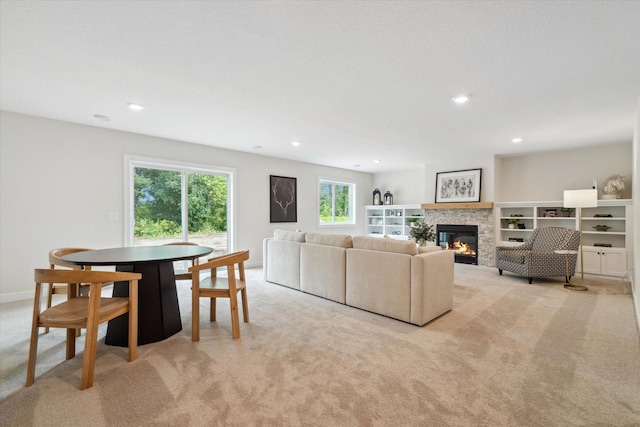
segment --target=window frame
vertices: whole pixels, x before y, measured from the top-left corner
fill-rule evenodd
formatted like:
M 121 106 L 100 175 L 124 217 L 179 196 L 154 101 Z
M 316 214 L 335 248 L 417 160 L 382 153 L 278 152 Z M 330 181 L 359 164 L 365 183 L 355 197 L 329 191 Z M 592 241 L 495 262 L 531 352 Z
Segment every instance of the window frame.
M 317 202 L 318 226 L 319 228 L 326 227 L 352 227 L 356 225 L 355 203 L 356 199 L 356 183 L 348 180 L 319 176 L 317 183 L 317 196 L 316 200 Z M 320 199 L 321 195 L 320 190 L 320 185 L 330 183 L 332 186 L 339 185 L 344 185 L 349 187 L 349 222 L 335 222 L 335 190 L 332 193 L 332 214 L 334 222 L 321 222 L 320 207 L 321 204 Z
M 168 170 L 180 172 L 184 175 L 193 173 L 215 175 L 227 175 L 227 248 L 228 252 L 235 250 L 236 234 L 236 182 L 236 169 L 227 167 L 207 165 L 176 161 L 164 159 L 125 155 L 124 160 L 124 238 L 125 246 L 132 246 L 134 242 L 134 194 L 133 189 L 134 183 L 135 167 Z M 187 180 L 182 178 L 182 205 L 188 207 Z M 182 224 L 186 224 L 188 214 L 184 208 L 182 214 Z M 187 237 L 183 229 L 183 239 Z

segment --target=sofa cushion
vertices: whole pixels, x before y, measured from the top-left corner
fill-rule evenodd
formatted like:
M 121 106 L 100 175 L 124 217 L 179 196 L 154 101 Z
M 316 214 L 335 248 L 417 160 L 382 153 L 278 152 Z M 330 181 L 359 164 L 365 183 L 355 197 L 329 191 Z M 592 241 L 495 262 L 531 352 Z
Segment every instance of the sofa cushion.
M 306 233 L 305 239 L 306 243 L 329 246 L 334 246 L 344 248 L 353 248 L 352 237 L 349 235 L 332 234 L 310 233 Z
M 305 243 L 305 237 L 306 233 L 305 232 L 276 229 L 274 232 L 274 240 L 281 240 L 292 241 L 301 243 Z
M 383 239 L 370 237 L 354 236 L 353 239 L 353 249 L 360 249 L 385 252 L 401 253 L 402 254 L 415 255 L 418 253 L 415 241 L 413 240 L 407 240 Z

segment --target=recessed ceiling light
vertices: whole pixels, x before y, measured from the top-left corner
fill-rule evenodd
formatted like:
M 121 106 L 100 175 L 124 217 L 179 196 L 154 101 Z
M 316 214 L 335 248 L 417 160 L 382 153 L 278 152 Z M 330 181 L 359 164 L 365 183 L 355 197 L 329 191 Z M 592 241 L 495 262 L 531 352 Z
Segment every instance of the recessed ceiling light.
M 129 103 L 127 104 L 130 109 L 136 111 L 140 111 L 144 109 L 145 108 L 143 105 L 136 103 Z
M 467 103 L 470 97 L 469 95 L 461 94 L 457 96 L 452 98 L 453 101 L 458 104 L 462 104 Z
M 514 143 L 518 143 L 522 142 L 523 138 L 519 137 L 515 137 L 510 140 Z
M 111 121 L 110 117 L 105 115 L 95 114 L 93 117 L 100 120 L 105 121 Z
M 298 141 L 293 141 L 292 144 L 294 146 L 299 146 L 302 144 Z
M 381 160 L 375 159 L 377 160 L 373 160 L 373 163 L 381 163 Z

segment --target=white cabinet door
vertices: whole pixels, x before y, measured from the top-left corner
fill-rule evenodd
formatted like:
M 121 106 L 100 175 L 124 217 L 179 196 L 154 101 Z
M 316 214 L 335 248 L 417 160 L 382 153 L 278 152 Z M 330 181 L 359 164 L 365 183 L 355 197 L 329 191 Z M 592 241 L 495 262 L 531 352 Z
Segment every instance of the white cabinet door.
M 626 250 L 618 248 L 588 247 L 588 246 L 583 247 L 584 263 L 584 273 L 589 274 L 593 274 L 615 276 L 624 276 L 627 270 L 626 263 Z M 579 275 L 579 263 L 575 272 Z
M 612 249 L 609 249 L 601 251 L 601 274 L 607 275 L 618 276 L 624 276 L 627 270 L 626 265 L 626 254 L 624 250 L 616 250 Z
M 601 257 L 600 252 L 597 248 L 589 247 L 583 247 L 584 265 L 584 273 L 591 274 L 601 274 Z M 578 263 L 576 267 L 576 275 L 580 274 L 580 264 Z

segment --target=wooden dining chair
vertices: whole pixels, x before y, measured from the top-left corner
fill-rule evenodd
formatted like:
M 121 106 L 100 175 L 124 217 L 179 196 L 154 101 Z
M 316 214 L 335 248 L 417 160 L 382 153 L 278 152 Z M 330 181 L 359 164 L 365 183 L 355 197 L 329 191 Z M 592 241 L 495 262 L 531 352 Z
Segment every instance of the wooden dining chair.
M 77 328 L 86 328 L 86 334 L 80 390 L 93 386 L 97 343 L 98 325 L 129 312 L 128 331 L 129 335 L 128 348 L 128 361 L 134 361 L 137 356 L 138 310 L 138 281 L 143 276 L 138 273 L 98 271 L 70 270 L 36 269 L 34 275 L 36 283 L 26 386 L 31 386 L 34 381 L 39 327 L 66 328 L 66 360 L 74 358 L 76 351 L 75 341 Z M 67 284 L 68 299 L 41 312 L 40 298 L 43 283 Z M 118 281 L 129 281 L 129 297 L 102 298 L 101 292 L 104 284 Z M 76 283 L 90 283 L 89 298 L 78 298 Z
M 174 272 L 175 280 L 191 280 L 192 276 L 191 272 L 187 271 L 179 270 Z M 175 242 L 167 243 L 164 245 L 180 245 L 195 246 L 199 246 L 197 243 L 180 241 L 181 242 Z M 199 265 L 199 258 L 195 258 L 191 261 L 192 265 Z M 175 267 L 175 262 L 174 265 Z
M 50 268 L 54 269 L 57 267 L 62 267 L 75 270 L 91 270 L 90 265 L 83 269 L 83 266 L 67 263 L 60 258 L 65 255 L 78 252 L 92 250 L 85 248 L 78 248 L 66 247 L 64 248 L 60 248 L 54 249 L 49 252 L 49 260 Z M 47 308 L 51 307 L 53 294 L 67 294 L 67 284 L 61 284 L 49 283 L 47 297 L 46 306 Z M 86 296 L 89 291 L 89 287 L 87 283 L 75 285 L 78 287 L 77 291 L 79 296 Z M 45 333 L 49 333 L 49 328 L 45 328 Z M 77 334 L 80 335 L 80 330 L 78 329 Z
M 240 338 L 239 316 L 238 311 L 237 293 L 241 291 L 243 318 L 245 323 L 249 323 L 249 316 L 244 264 L 249 258 L 249 251 L 246 250 L 211 258 L 205 263 L 193 266 L 188 270 L 193 273 L 192 286 L 192 341 L 199 341 L 199 299 L 202 297 L 210 299 L 210 321 L 216 321 L 216 298 L 229 298 L 230 304 L 232 327 L 232 334 L 234 339 Z M 226 267 L 227 271 L 227 277 L 217 277 L 217 268 Z M 211 274 L 201 279 L 199 272 L 206 269 L 211 269 Z M 236 264 L 238 275 L 236 278 Z

